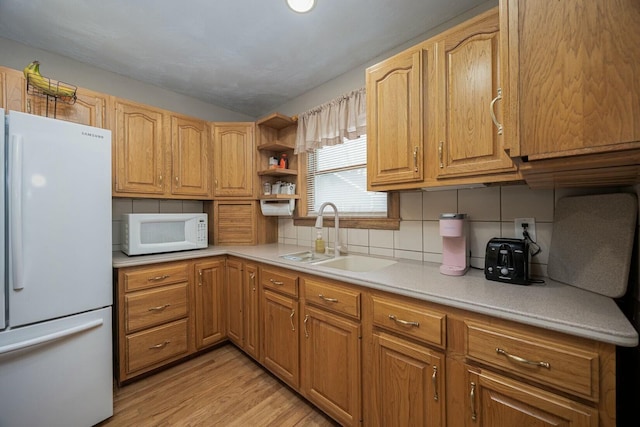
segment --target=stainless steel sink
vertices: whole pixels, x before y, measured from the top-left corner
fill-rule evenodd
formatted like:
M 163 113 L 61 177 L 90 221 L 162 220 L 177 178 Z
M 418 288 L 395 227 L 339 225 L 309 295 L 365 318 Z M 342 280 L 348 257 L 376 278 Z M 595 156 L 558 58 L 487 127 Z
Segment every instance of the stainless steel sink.
M 396 261 L 387 259 L 355 255 L 348 255 L 329 259 L 322 261 L 313 262 L 314 265 L 356 272 L 366 272 L 373 271 L 395 264 Z
M 305 251 L 286 254 L 279 257 L 291 261 L 306 263 L 313 263 L 331 259 L 333 258 L 327 255 L 319 254 L 309 250 L 310 251 Z

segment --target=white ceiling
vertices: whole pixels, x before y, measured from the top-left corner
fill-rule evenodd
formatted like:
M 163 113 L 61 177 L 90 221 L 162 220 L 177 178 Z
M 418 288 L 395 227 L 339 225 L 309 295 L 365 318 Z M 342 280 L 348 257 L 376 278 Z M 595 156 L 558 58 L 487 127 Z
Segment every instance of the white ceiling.
M 0 0 L 0 37 L 69 57 L 131 78 L 160 86 L 249 116 L 258 117 L 280 105 L 346 72 L 482 3 L 487 0 L 320 0 L 309 14 L 297 14 L 288 9 L 284 0 L 56 0 Z

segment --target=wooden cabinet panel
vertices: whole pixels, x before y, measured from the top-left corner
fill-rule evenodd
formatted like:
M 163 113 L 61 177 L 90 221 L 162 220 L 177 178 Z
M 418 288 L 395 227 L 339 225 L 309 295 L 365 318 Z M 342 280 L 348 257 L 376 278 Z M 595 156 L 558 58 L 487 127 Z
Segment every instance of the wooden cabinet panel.
M 446 314 L 439 311 L 387 297 L 372 297 L 373 309 L 373 325 L 426 342 L 442 347 L 446 346 Z
M 196 347 L 200 349 L 218 342 L 225 338 L 224 310 L 223 312 L 224 302 L 223 291 L 225 272 L 224 268 L 225 264 L 224 258 L 199 262 L 195 266 L 195 317 Z
M 188 354 L 188 323 L 186 318 L 172 323 L 149 329 L 130 335 L 126 336 L 126 371 L 131 374 L 142 369 L 154 367 L 161 362 L 167 361 Z
M 226 262 L 226 278 L 225 283 L 226 305 L 226 310 L 227 314 L 226 318 L 227 334 L 230 340 L 242 348 L 244 345 L 244 330 L 243 323 L 244 317 L 243 313 L 244 305 L 244 292 L 245 288 L 243 284 L 243 265 L 241 261 L 234 259 L 228 259 Z
M 496 9 L 478 19 L 461 25 L 436 42 L 438 97 L 438 172 L 438 177 L 474 175 L 507 171 L 516 171 L 513 162 L 504 150 L 502 133 L 491 119 L 492 110 L 495 111 L 497 121 L 502 122 L 502 104 L 494 105 L 501 90 L 499 47 L 499 28 L 498 11 Z
M 423 181 L 424 176 L 424 158 L 423 121 L 427 119 L 423 115 L 423 102 L 427 89 L 423 73 L 428 65 L 428 48 L 419 47 L 404 52 L 367 69 L 366 74 L 367 106 L 367 161 L 368 187 L 373 190 L 380 185 Z
M 373 368 L 374 382 L 373 394 L 376 401 L 376 426 L 444 426 L 445 407 L 444 366 L 444 355 L 403 339 L 381 332 L 373 332 L 374 356 Z
M 638 148 L 640 138 L 640 57 L 640 4 L 635 0 L 622 0 L 613 2 L 606 0 L 559 2 L 540 2 L 521 0 L 501 1 L 502 32 L 508 33 L 505 48 L 508 52 L 509 89 L 505 99 L 511 110 L 512 120 L 519 126 L 505 135 L 514 141 L 513 155 L 528 156 L 529 160 Z
M 254 264 L 245 263 L 243 272 L 244 288 L 244 314 L 243 318 L 245 330 L 244 331 L 244 348 L 247 353 L 258 360 L 260 357 L 260 328 L 259 305 L 260 297 L 258 283 L 258 267 Z
M 305 303 L 315 305 L 323 308 L 332 311 L 359 319 L 360 315 L 361 292 L 341 286 L 333 286 L 323 281 L 304 278 L 304 287 Z
M 276 268 L 274 267 L 262 267 L 260 275 L 260 283 L 263 288 L 270 288 L 277 291 L 294 297 L 298 297 L 298 276 L 295 272 Z
M 169 263 L 158 265 L 154 265 L 135 267 L 129 268 L 123 271 L 124 290 L 128 292 L 166 285 L 169 284 L 188 281 L 188 263 L 178 262 L 180 263 Z
M 254 123 L 213 123 L 213 157 L 214 197 L 241 197 L 250 198 L 254 196 L 253 185 L 255 177 L 255 162 Z
M 503 328 L 468 321 L 465 322 L 466 354 L 469 358 L 479 361 L 493 367 L 501 368 L 525 377 L 553 386 L 557 389 L 576 394 L 596 402 L 599 396 L 599 361 L 597 353 L 579 348 L 552 342 Z
M 127 333 L 186 317 L 188 313 L 189 295 L 188 283 L 184 282 L 176 285 L 170 285 L 125 295 L 126 327 Z
M 298 388 L 300 383 L 299 361 L 298 306 L 298 301 L 293 298 L 264 289 L 262 295 L 263 337 L 262 364 L 287 383 L 294 388 Z
M 587 406 L 504 377 L 489 372 L 470 370 L 467 379 L 467 389 L 463 392 L 468 400 L 467 413 L 465 419 L 465 426 L 491 427 L 496 426 L 539 426 L 594 427 L 598 425 L 598 416 L 596 410 Z
M 0 67 L 0 103 L 5 112 L 11 110 L 23 112 L 27 111 L 25 107 L 26 93 L 26 83 L 23 73 L 20 71 L 4 67 Z
M 278 217 L 266 217 L 261 214 L 259 202 L 255 200 L 216 200 L 211 204 L 205 205 L 205 210 L 209 216 L 209 223 L 214 225 L 210 228 L 209 241 L 216 245 L 251 245 L 277 242 L 277 231 Z
M 165 121 L 163 111 L 142 105 L 115 99 L 115 122 L 113 130 L 115 173 L 115 191 L 125 193 L 138 193 L 150 195 L 163 195 L 166 191 L 165 175 L 166 155 L 166 148 Z
M 361 365 L 360 326 L 357 322 L 311 307 L 305 307 L 303 326 L 304 335 L 303 352 L 303 372 L 302 383 L 303 391 L 310 400 L 345 426 L 359 426 L 361 415 Z
M 34 95 L 27 95 L 26 103 L 28 112 L 32 114 L 49 117 L 95 127 L 108 128 L 108 123 L 106 115 L 107 111 L 107 95 L 91 91 L 86 89 L 78 88 L 76 94 L 77 98 L 74 104 L 70 104 L 59 101 L 56 103 L 53 98 L 47 98 Z
M 174 115 L 171 118 L 171 136 L 172 172 L 171 193 L 175 195 L 196 196 L 203 198 L 211 198 L 210 157 L 209 128 L 207 122 Z

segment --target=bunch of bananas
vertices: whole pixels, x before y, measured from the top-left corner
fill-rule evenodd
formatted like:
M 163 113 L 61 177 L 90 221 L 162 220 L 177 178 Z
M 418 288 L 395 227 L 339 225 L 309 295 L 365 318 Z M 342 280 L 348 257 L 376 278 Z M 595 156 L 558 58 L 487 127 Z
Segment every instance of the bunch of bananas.
M 28 66 L 23 69 L 24 76 L 30 84 L 38 89 L 47 95 L 64 98 L 75 98 L 76 89 L 61 82 L 57 82 L 42 76 L 39 70 L 40 64 L 37 60 L 31 62 Z

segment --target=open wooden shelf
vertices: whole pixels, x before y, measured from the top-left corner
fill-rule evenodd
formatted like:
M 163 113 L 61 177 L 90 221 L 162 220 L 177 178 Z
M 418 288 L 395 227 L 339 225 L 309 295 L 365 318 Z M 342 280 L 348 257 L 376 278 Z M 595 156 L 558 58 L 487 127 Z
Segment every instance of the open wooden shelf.
M 264 144 L 262 144 L 256 148 L 259 150 L 264 151 L 274 151 L 279 152 L 283 151 L 292 150 L 295 148 L 293 147 L 285 144 L 278 141 L 268 143 Z
M 268 169 L 260 171 L 258 171 L 258 175 L 261 176 L 297 176 L 299 171 L 291 169 L 275 168 L 273 169 Z
M 262 195 L 258 198 L 261 200 L 285 200 L 296 199 L 300 199 L 300 195 L 290 194 L 272 194 L 270 195 Z
M 282 129 L 289 126 L 296 124 L 297 120 L 279 113 L 274 113 L 261 119 L 256 122 L 257 125 L 262 125 L 270 127 L 274 129 Z

